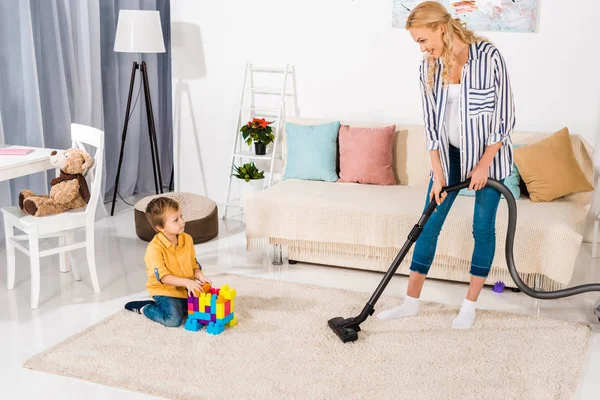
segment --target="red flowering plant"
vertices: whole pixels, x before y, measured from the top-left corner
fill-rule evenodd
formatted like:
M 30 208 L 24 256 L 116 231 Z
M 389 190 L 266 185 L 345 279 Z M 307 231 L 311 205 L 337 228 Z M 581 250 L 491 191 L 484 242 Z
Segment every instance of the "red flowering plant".
M 243 138 L 248 145 L 251 145 L 253 141 L 258 144 L 267 145 L 274 141 L 274 136 L 272 132 L 272 126 L 268 126 L 274 122 L 269 122 L 264 119 L 253 118 L 251 122 L 250 120 L 246 125 L 242 126 L 241 130 Z

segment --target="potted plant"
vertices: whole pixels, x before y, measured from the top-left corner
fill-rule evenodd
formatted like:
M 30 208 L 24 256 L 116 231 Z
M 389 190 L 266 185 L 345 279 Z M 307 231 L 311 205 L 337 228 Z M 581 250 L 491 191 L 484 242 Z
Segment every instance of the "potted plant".
M 249 147 L 254 142 L 256 155 L 266 155 L 266 146 L 275 140 L 272 131 L 272 127 L 269 125 L 274 122 L 269 122 L 264 119 L 253 118 L 253 119 L 243 126 L 240 130 L 242 133 L 243 138 Z
M 259 191 L 263 189 L 264 177 L 264 171 L 258 169 L 253 162 L 251 163 L 247 163 L 239 167 L 234 165 L 234 173 L 231 175 L 245 182 L 242 187 L 243 192 L 252 191 Z

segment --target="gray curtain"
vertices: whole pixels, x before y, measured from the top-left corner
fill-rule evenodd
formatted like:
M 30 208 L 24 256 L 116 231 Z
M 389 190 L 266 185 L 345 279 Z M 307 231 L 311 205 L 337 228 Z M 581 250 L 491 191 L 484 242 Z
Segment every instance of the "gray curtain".
M 139 55 L 113 52 L 115 29 L 120 9 L 152 9 L 160 11 L 167 54 L 144 54 L 141 59 L 148 64 L 149 78 L 164 186 L 168 185 L 172 164 L 171 73 L 170 60 L 170 17 L 168 0 L 0 0 L 0 143 L 65 149 L 70 146 L 70 123 L 75 122 L 93 126 L 105 131 L 105 158 L 103 180 L 104 201 L 112 200 L 132 64 L 134 60 L 140 60 Z M 154 184 L 148 138 L 144 98 L 141 92 L 130 118 L 124 158 L 118 192 L 125 198 L 135 193 L 154 193 Z M 49 181 L 55 174 L 51 171 L 14 179 L 8 182 L 0 182 L 0 207 L 15 205 L 21 189 L 28 188 L 39 193 L 47 193 Z M 138 93 L 141 76 L 138 71 L 134 95 Z M 0 242 L 3 238 L 3 228 L 0 221 Z

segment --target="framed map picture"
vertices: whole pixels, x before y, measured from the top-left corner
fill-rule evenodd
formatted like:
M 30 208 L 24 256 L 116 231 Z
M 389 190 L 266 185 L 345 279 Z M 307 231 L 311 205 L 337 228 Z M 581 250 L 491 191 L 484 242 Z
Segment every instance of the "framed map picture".
M 464 1 L 436 0 L 445 6 L 452 15 L 466 22 L 469 28 L 476 31 L 535 32 L 538 3 L 538 0 L 468 0 Z M 422 1 L 410 0 L 392 0 L 392 27 L 403 29 L 410 11 Z

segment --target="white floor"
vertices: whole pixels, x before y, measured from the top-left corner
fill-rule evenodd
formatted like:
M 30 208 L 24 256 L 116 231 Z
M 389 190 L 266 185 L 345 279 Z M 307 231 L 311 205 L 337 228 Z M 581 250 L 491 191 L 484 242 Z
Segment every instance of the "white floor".
M 83 250 L 74 252 L 75 259 L 82 267 L 83 281 L 75 282 L 71 274 L 61 274 L 58 270 L 58 258 L 48 258 L 42 262 L 42 284 L 39 309 L 29 309 L 29 274 L 28 261 L 21 253 L 17 257 L 18 267 L 15 290 L 6 291 L 6 264 L 4 250 L 0 251 L 0 398 L 7 399 L 149 399 L 153 397 L 73 379 L 27 370 L 20 365 L 29 357 L 63 340 L 121 309 L 125 302 L 145 296 L 145 270 L 143 259 L 146 244 L 135 236 L 132 210 L 126 207 L 113 217 L 98 221 L 96 242 L 98 273 L 102 291 L 98 295 L 93 293 Z M 243 223 L 239 217 L 221 221 L 219 237 L 207 243 L 196 246 L 197 255 L 208 275 L 226 272 L 370 292 L 375 288 L 383 274 L 304 264 L 275 266 L 261 254 L 246 253 Z M 584 372 L 578 390 L 578 399 L 599 399 L 600 384 L 600 326 L 592 311 L 595 300 L 600 294 L 587 294 L 562 300 L 538 301 L 510 290 L 497 294 L 485 287 L 478 306 L 484 308 L 592 323 L 594 328 Z M 426 282 L 422 299 L 460 306 L 467 289 L 466 284 L 432 281 Z M 586 282 L 600 282 L 600 261 L 591 259 L 590 244 L 584 244 L 577 261 L 577 270 L 574 284 Z M 389 285 L 385 295 L 401 296 L 406 292 L 406 277 L 395 277 Z

